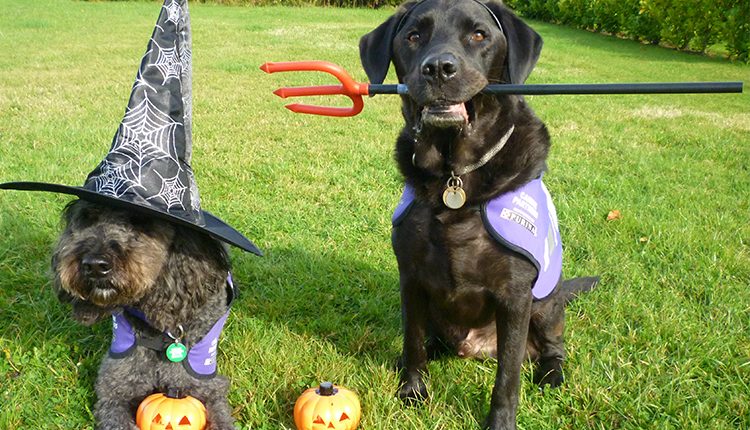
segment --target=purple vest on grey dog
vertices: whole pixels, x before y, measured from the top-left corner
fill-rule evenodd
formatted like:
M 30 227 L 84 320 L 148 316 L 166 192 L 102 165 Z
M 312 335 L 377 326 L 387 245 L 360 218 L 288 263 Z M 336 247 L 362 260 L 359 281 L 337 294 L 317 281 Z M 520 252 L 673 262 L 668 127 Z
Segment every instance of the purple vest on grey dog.
M 189 348 L 187 358 L 182 362 L 190 374 L 200 378 L 205 378 L 215 376 L 217 367 L 216 360 L 218 349 L 218 341 L 229 314 L 229 310 L 218 320 L 201 340 Z M 134 329 L 125 316 L 126 312 L 142 320 L 147 323 L 143 314 L 133 309 L 125 311 L 121 310 L 113 315 L 113 337 L 110 348 L 110 354 L 115 357 L 124 357 L 131 354 L 136 345 L 137 341 Z M 231 274 L 226 278 L 229 290 L 234 291 Z
M 533 297 L 537 300 L 543 299 L 553 292 L 561 277 L 562 271 L 562 247 L 555 208 L 548 192 L 541 179 L 538 178 L 515 190 L 494 198 L 480 207 L 484 225 L 490 235 L 502 245 L 526 257 L 538 269 L 538 275 L 532 290 Z M 415 198 L 414 188 L 410 185 L 406 184 L 400 201 L 392 217 L 392 222 L 395 227 L 407 216 Z

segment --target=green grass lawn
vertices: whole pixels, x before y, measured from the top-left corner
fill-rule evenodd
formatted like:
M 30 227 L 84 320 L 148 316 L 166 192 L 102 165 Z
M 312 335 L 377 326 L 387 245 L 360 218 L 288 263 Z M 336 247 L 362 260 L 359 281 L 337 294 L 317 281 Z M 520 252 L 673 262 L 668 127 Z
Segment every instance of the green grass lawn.
M 279 86 L 330 82 L 320 74 L 265 74 L 257 68 L 265 61 L 323 59 L 340 63 L 359 80 L 366 80 L 358 59 L 358 38 L 381 22 L 390 11 L 268 7 L 250 8 L 193 4 L 192 10 L 194 69 L 194 164 L 204 207 L 245 233 L 267 253 L 263 259 L 233 250 L 235 277 L 242 290 L 223 336 L 220 369 L 232 378 L 230 401 L 241 429 L 293 429 L 292 406 L 302 389 L 329 379 L 358 391 L 363 407 L 362 429 L 472 429 L 485 417 L 496 363 L 445 359 L 429 364 L 431 397 L 424 407 L 404 407 L 394 396 L 399 378 L 392 369 L 401 348 L 398 273 L 390 245 L 390 215 L 400 195 L 401 180 L 392 160 L 392 144 L 401 124 L 398 98 L 383 96 L 367 100 L 364 113 L 349 120 L 291 114 L 271 92 Z M 555 199 L 565 245 L 567 276 L 601 274 L 600 287 L 573 304 L 568 312 L 566 385 L 540 394 L 524 368 L 518 419 L 520 429 L 750 429 L 750 94 L 737 95 L 693 95 L 528 97 L 531 103 L 554 137 L 546 182 Z M 158 14 L 158 2 L 0 1 L 0 181 L 31 180 L 80 185 L 106 152 L 122 116 L 137 67 Z M 48 277 L 50 249 L 59 230 L 59 213 L 69 196 L 2 191 L 0 203 L 0 429 L 92 429 L 93 381 L 111 335 L 108 321 L 90 329 L 76 324 L 52 293 Z M 750 67 L 540 23 L 531 23 L 546 38 L 544 51 L 530 83 L 743 80 L 750 86 Z M 606 221 L 610 210 L 620 210 L 622 219 Z

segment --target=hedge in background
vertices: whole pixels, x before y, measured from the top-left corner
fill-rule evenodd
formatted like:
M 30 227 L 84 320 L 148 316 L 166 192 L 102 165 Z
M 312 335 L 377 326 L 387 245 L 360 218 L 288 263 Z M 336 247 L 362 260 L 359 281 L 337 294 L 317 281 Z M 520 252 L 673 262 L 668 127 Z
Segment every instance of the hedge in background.
M 730 58 L 750 63 L 750 0 L 503 0 L 506 4 L 525 17 L 574 26 L 589 30 L 608 33 L 650 43 L 672 46 L 682 50 L 705 52 L 710 45 L 724 44 Z M 397 6 L 406 0 L 193 0 L 200 3 L 259 6 L 263 5 L 361 7 L 376 8 L 386 6 Z
M 750 1 L 746 0 L 505 0 L 507 4 L 525 17 L 574 26 L 590 30 L 609 33 L 651 43 L 659 43 L 690 51 L 705 52 L 708 47 L 715 44 L 725 45 L 730 58 L 746 61 L 750 60 Z

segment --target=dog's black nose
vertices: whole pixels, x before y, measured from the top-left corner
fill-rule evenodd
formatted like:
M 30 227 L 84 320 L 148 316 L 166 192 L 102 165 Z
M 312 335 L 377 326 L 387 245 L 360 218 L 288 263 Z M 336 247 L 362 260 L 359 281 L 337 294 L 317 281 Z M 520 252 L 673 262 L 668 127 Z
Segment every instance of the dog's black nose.
M 107 275 L 111 270 L 111 263 L 103 257 L 99 256 L 85 255 L 81 262 L 84 273 L 89 276 L 98 277 L 102 277 Z
M 436 80 L 434 79 L 447 80 L 451 79 L 457 74 L 458 68 L 457 64 L 458 62 L 455 56 L 449 53 L 443 53 L 428 57 L 423 61 L 421 70 L 424 77 L 429 81 Z

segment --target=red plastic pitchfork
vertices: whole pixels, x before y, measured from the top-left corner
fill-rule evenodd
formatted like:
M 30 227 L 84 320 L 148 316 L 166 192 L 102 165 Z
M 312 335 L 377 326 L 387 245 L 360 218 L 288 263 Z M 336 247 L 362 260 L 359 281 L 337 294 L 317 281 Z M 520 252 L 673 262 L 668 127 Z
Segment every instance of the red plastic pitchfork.
M 286 108 L 294 112 L 330 116 L 342 117 L 355 116 L 363 110 L 364 104 L 362 96 L 369 95 L 369 83 L 356 83 L 343 68 L 335 64 L 323 61 L 300 61 L 298 62 L 267 62 L 260 67 L 263 71 L 270 73 L 292 71 L 320 71 L 329 73 L 338 79 L 341 85 L 312 86 L 304 87 L 285 87 L 277 89 L 274 94 L 282 98 L 305 96 L 334 95 L 346 95 L 351 99 L 353 104 L 351 108 L 339 107 L 330 107 L 301 104 L 297 103 L 286 105 Z
M 294 112 L 329 116 L 344 117 L 355 116 L 363 110 L 364 104 L 362 96 L 381 94 L 408 94 L 408 87 L 404 84 L 372 84 L 355 82 L 341 66 L 326 61 L 300 61 L 298 62 L 267 62 L 260 67 L 263 71 L 270 73 L 292 71 L 320 71 L 328 73 L 336 77 L 342 85 L 334 85 L 279 88 L 273 93 L 282 98 L 306 96 L 344 95 L 350 98 L 353 104 L 351 107 L 333 107 L 302 104 L 297 103 L 286 105 L 286 108 Z M 743 82 L 678 82 L 674 83 L 629 83 L 607 84 L 491 84 L 484 88 L 482 93 L 499 94 L 547 95 L 618 94 L 673 94 L 696 93 L 741 93 L 743 89 Z

